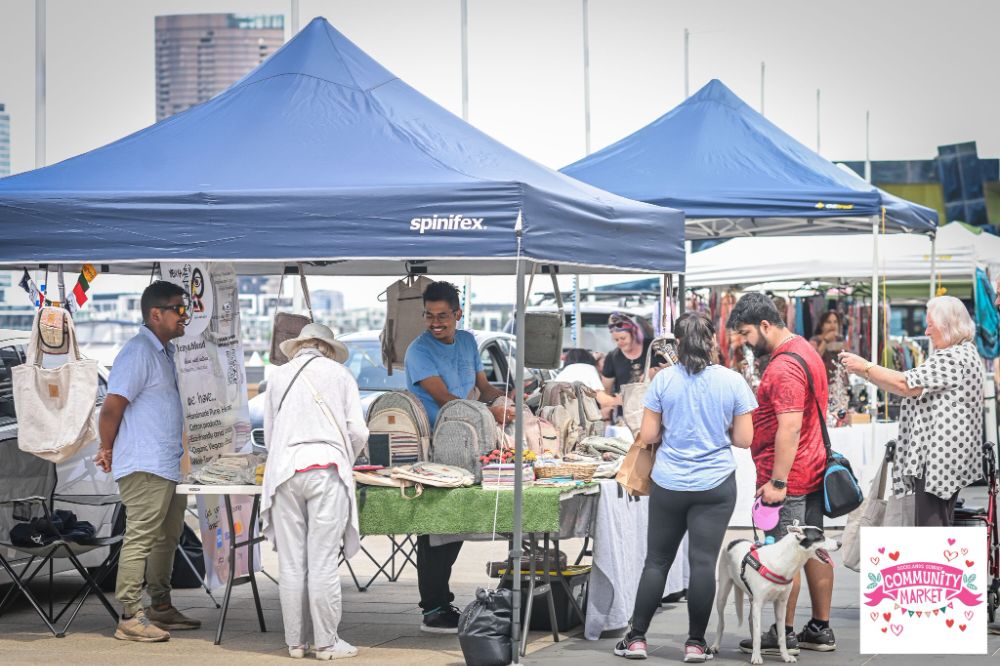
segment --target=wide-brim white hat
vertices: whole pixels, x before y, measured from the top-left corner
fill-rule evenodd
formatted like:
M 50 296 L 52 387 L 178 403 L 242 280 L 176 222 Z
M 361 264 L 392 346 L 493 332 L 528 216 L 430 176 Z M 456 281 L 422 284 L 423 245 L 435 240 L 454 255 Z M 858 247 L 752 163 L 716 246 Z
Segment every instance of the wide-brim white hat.
M 323 324 L 315 323 L 309 323 L 301 329 L 298 337 L 284 341 L 279 346 L 281 350 L 289 359 L 293 358 L 303 343 L 314 340 L 318 340 L 328 345 L 333 352 L 333 360 L 345 364 L 350 352 L 344 343 L 336 339 L 331 329 Z

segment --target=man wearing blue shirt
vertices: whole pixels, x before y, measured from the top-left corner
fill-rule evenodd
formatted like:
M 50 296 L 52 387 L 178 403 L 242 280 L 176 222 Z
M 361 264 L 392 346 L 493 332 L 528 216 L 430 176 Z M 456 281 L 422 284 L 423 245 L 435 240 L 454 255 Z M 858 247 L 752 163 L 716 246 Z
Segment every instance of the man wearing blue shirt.
M 479 400 L 489 403 L 505 394 L 489 383 L 485 374 L 475 337 L 470 332 L 457 330 L 457 325 L 462 316 L 458 291 L 454 285 L 440 281 L 431 283 L 423 293 L 425 332 L 412 342 L 407 350 L 404 363 L 408 388 L 419 397 L 425 407 L 432 429 L 440 407 L 453 400 L 468 398 L 475 387 L 479 392 Z M 455 598 L 449 587 L 451 571 L 462 545 L 461 541 L 431 547 L 428 534 L 417 537 L 417 568 L 420 605 L 424 612 L 421 630 L 432 633 L 457 633 L 459 610 L 451 603 Z M 490 409 L 498 423 L 512 422 L 514 411 L 498 404 Z
M 128 519 L 119 560 L 116 596 L 124 608 L 114 638 L 142 642 L 168 641 L 171 629 L 197 629 L 201 621 L 184 616 L 170 602 L 170 582 L 175 551 L 182 530 L 186 496 L 174 493 L 179 480 L 184 418 L 170 340 L 183 336 L 189 316 L 184 289 L 164 280 L 151 283 L 141 295 L 141 308 L 144 323 L 138 334 L 124 345 L 113 364 L 99 421 L 100 449 L 94 461 L 106 472 L 113 472 Z M 147 581 L 152 606 L 142 608 L 142 584 Z

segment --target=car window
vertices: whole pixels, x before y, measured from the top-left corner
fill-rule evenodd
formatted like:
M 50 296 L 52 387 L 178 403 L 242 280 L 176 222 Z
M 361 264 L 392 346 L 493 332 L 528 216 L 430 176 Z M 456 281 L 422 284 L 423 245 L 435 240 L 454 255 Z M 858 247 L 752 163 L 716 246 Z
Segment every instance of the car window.
M 15 418 L 13 394 L 12 368 L 23 363 L 25 359 L 23 351 L 19 346 L 2 346 L 0 350 L 0 426 L 7 420 Z
M 494 360 L 495 343 L 490 341 L 481 351 L 481 360 L 486 377 L 488 382 L 495 383 L 501 381 L 497 376 L 497 366 Z
M 389 375 L 381 359 L 381 343 L 377 340 L 371 341 L 344 341 L 349 351 L 349 356 L 345 364 L 357 382 L 360 389 L 372 391 L 403 390 L 407 388 L 405 377 L 405 371 L 401 369 L 393 369 L 393 375 Z

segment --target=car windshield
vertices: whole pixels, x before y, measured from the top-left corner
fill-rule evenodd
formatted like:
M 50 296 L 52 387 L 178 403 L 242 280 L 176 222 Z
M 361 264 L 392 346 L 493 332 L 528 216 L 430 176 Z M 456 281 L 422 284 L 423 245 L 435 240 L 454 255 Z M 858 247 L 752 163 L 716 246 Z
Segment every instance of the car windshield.
M 390 377 L 381 359 L 381 343 L 377 340 L 370 341 L 344 341 L 350 352 L 349 356 L 345 364 L 357 381 L 360 390 L 373 391 L 403 390 L 407 388 L 405 380 L 405 373 L 402 369 L 394 370 Z

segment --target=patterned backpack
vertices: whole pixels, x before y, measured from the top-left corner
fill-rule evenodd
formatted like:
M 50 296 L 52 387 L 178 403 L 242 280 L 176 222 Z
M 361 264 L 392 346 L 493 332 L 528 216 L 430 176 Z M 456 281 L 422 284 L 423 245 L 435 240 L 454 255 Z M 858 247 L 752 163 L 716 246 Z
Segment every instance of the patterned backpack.
M 454 400 L 443 405 L 438 413 L 431 444 L 429 458 L 431 462 L 458 467 L 474 473 L 477 483 L 481 478 L 481 467 L 479 457 L 499 448 L 504 441 L 504 434 L 497 424 L 490 410 L 482 403 L 472 400 Z
M 604 434 L 605 426 L 595 392 L 580 382 L 549 382 L 543 387 L 543 391 L 539 416 L 553 425 L 560 435 L 561 448 L 563 454 L 573 451 L 580 440 L 589 436 Z
M 389 440 L 389 466 L 414 463 L 427 460 L 430 443 L 430 428 L 428 416 L 419 398 L 413 393 L 406 391 L 391 391 L 378 396 L 370 405 L 367 416 L 367 424 L 371 435 L 387 435 Z M 364 454 L 371 460 L 370 453 L 366 445 Z

